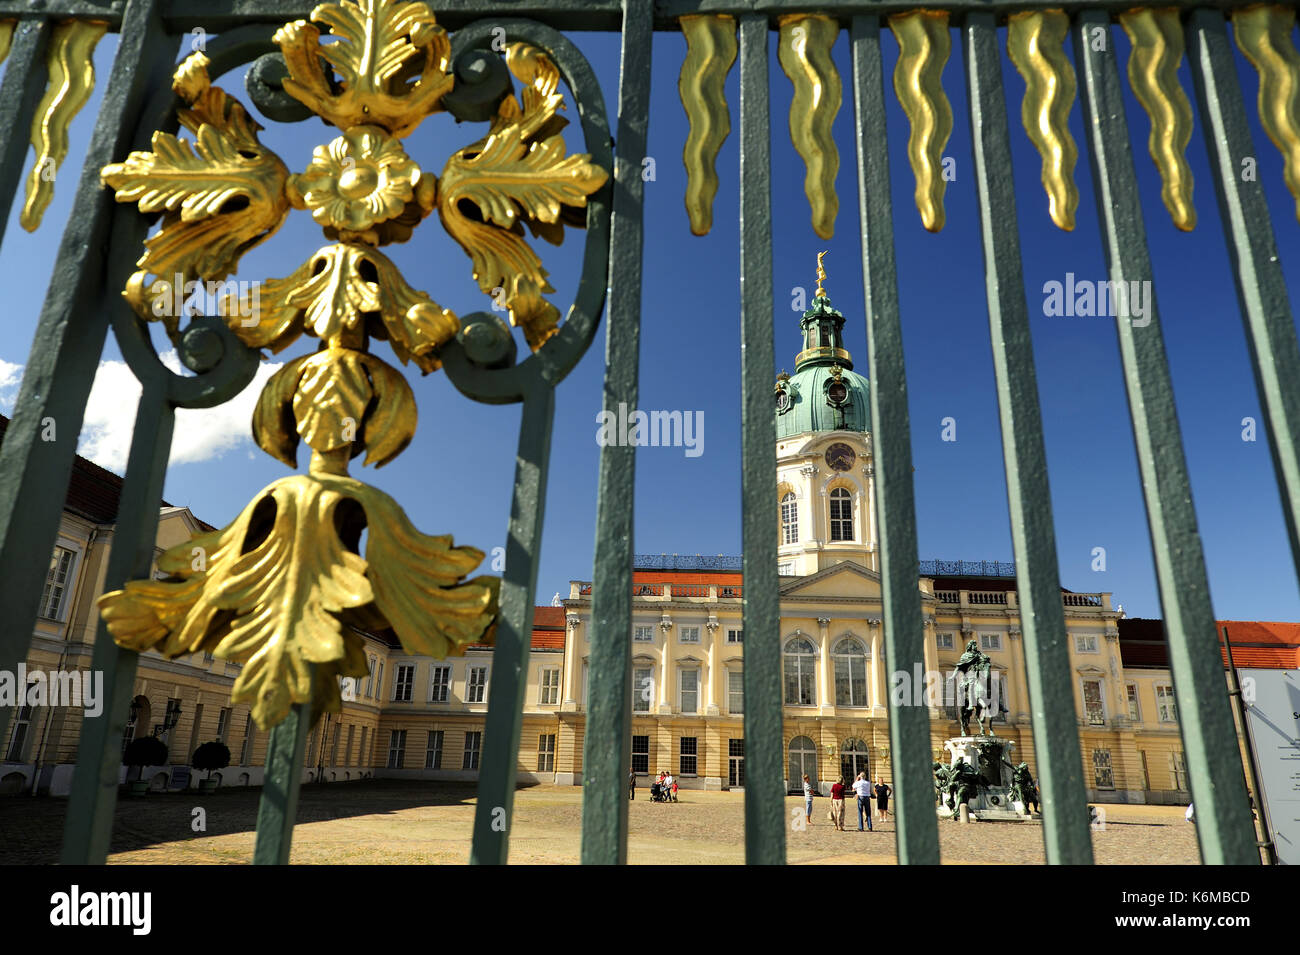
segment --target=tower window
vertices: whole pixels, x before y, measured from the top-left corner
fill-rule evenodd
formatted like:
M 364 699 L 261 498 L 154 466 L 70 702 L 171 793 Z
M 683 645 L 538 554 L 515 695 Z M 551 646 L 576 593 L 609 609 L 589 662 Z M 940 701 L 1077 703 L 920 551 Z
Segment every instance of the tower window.
M 791 492 L 787 492 L 781 499 L 780 506 L 783 544 L 795 544 L 798 540 L 798 526 L 797 507 L 795 495 Z
M 830 538 L 832 542 L 854 540 L 851 496 L 846 488 L 836 488 L 830 492 Z

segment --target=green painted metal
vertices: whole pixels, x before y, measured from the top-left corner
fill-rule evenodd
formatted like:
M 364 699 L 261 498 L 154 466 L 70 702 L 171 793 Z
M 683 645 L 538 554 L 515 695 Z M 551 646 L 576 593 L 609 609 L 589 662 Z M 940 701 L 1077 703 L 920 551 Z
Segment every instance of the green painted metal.
M 33 20 L 18 24 L 14 32 L 3 81 L 0 85 L 0 242 L 4 236 L 13 202 L 25 178 L 25 165 L 29 151 L 30 127 L 44 89 L 46 78 L 45 57 L 52 26 L 47 20 Z
M 105 295 L 104 250 L 112 243 L 138 250 L 147 233 L 147 223 L 133 210 L 116 207 L 111 194 L 100 185 L 99 169 L 147 142 L 135 134 L 144 99 L 160 84 L 167 84 L 177 40 L 166 38 L 157 11 L 157 0 L 131 0 L 124 24 L 129 28 L 121 40 L 77 188 L 76 213 L 67 222 L 12 417 L 0 450 L 0 607 L 4 608 L 6 626 L 0 632 L 0 670 L 12 671 L 27 655 L 47 568 L 45 561 L 32 556 L 52 553 L 85 408 L 113 310 L 124 306 L 116 295 Z
M 924 668 L 924 626 L 917 577 L 918 557 L 910 440 L 910 427 L 889 190 L 879 185 L 890 182 L 886 115 L 879 19 L 858 15 L 852 22 L 851 39 L 858 160 L 858 186 L 868 349 L 877 515 L 881 553 L 884 644 L 889 671 L 911 674 Z M 890 694 L 889 727 L 897 808 L 897 855 L 901 864 L 934 864 L 939 862 L 938 830 L 935 807 L 929 711 L 919 687 L 901 700 Z
M 1262 184 L 1254 179 L 1242 180 L 1243 159 L 1257 157 L 1246 115 L 1246 108 L 1237 77 L 1233 52 L 1222 14 L 1203 9 L 1192 14 L 1188 26 L 1189 55 L 1222 220 L 1236 280 L 1238 298 L 1260 399 L 1294 560 L 1300 572 L 1300 427 L 1300 356 L 1292 311 Z
M 310 703 L 293 705 L 287 718 L 271 730 L 268 746 L 265 777 L 258 810 L 253 865 L 288 865 L 306 751 L 306 745 L 312 722 Z
M 597 533 L 594 552 L 592 609 L 590 629 L 590 671 L 582 769 L 584 790 L 581 861 L 591 864 L 622 864 L 626 862 L 628 809 L 625 783 L 630 767 L 631 703 L 631 637 L 635 445 L 605 445 L 601 450 L 597 505 Z M 605 363 L 604 410 L 618 415 L 620 405 L 631 410 L 637 407 L 642 278 L 644 180 L 641 159 L 646 155 L 649 116 L 653 5 L 651 0 L 625 0 L 619 96 L 618 142 L 616 154 Z
M 1135 326 L 1125 301 L 1115 319 L 1150 529 L 1181 731 L 1193 799 L 1199 807 L 1196 820 L 1202 859 L 1207 864 L 1259 864 L 1256 838 L 1246 797 L 1237 737 L 1225 691 L 1224 673 L 1159 316 L 1118 71 L 1112 40 L 1104 51 L 1094 49 L 1088 38 L 1097 27 L 1110 33 L 1109 18 L 1101 12 L 1084 11 L 1075 26 L 1075 60 L 1083 72 L 1081 91 L 1103 241 L 1112 282 L 1149 282 L 1147 325 Z
M 969 14 L 963 34 L 976 186 L 979 200 L 992 349 L 999 405 L 1004 456 L 1035 751 L 1044 818 L 1043 832 L 1048 863 L 1089 864 L 1093 861 L 1076 715 L 1072 706 L 1059 706 L 1059 701 L 1073 699 L 1072 676 L 1059 577 L 1046 458 L 1019 241 L 1009 131 L 996 25 L 992 13 Z
M 745 823 L 746 861 L 750 864 L 785 864 L 786 836 L 780 634 L 779 580 L 777 570 L 777 503 L 772 484 L 776 468 L 776 436 L 772 405 L 772 383 L 775 375 L 772 240 L 769 69 L 769 29 L 766 17 L 747 14 L 739 19 L 740 94 L 740 230 L 742 461 L 743 629 L 747 636 L 743 673 L 745 761 Z

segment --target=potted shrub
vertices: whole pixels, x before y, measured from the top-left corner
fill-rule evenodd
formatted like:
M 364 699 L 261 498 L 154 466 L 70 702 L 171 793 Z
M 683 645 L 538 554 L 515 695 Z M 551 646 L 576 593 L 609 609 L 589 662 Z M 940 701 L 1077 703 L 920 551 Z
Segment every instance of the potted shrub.
M 195 769 L 207 771 L 207 777 L 202 781 L 201 786 L 202 791 L 214 791 L 217 787 L 217 781 L 211 779 L 211 772 L 229 767 L 231 755 L 227 746 L 219 740 L 214 740 L 200 745 L 193 754 L 192 763 Z
M 137 778 L 130 783 L 132 794 L 141 795 L 147 792 L 149 783 L 141 778 L 144 767 L 165 765 L 168 757 L 167 746 L 155 737 L 149 736 L 134 739 L 126 748 L 122 762 L 129 767 L 137 767 Z

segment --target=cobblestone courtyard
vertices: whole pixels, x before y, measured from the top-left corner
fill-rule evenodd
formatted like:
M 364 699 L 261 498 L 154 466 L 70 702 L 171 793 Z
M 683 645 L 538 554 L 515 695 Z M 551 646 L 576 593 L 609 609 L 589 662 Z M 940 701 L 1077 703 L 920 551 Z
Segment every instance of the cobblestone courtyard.
M 376 781 L 303 787 L 292 853 L 292 863 L 462 864 L 468 859 L 476 793 L 471 785 Z M 119 799 L 110 863 L 122 864 L 243 864 L 251 858 L 259 790 L 231 789 L 212 793 L 154 794 Z M 722 864 L 743 862 L 743 795 L 729 792 L 684 792 L 676 805 L 651 804 L 642 789 L 630 807 L 629 861 L 635 864 Z M 1199 860 L 1193 827 L 1184 821 L 1182 807 L 1106 806 L 1106 829 L 1092 834 L 1096 861 L 1105 864 L 1196 864 Z M 517 791 L 511 849 L 511 863 L 575 863 L 579 860 L 581 788 L 539 786 Z M 0 864 L 41 864 L 56 863 L 67 800 L 18 796 L 0 799 Z M 944 863 L 1036 864 L 1044 862 L 1041 827 L 1035 823 L 979 823 L 966 826 L 940 821 L 941 850 Z M 827 819 L 828 799 L 817 799 L 810 828 L 786 835 L 790 863 L 894 863 L 894 822 L 876 823 L 876 832 L 836 832 Z M 205 810 L 206 832 L 193 832 L 194 809 Z M 787 798 L 787 818 L 802 805 L 798 797 Z

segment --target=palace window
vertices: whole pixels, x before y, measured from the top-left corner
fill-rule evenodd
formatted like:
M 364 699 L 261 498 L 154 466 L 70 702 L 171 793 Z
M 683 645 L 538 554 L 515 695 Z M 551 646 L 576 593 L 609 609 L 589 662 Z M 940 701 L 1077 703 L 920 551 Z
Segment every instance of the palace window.
M 685 714 L 693 714 L 698 712 L 699 686 L 699 670 L 695 668 L 684 668 L 679 671 L 680 679 L 680 711 Z
M 1001 640 L 1001 634 L 992 633 L 980 634 L 980 649 L 987 651 L 999 651 L 1002 649 Z
M 41 600 L 40 617 L 52 620 L 61 620 L 65 596 L 68 586 L 74 555 L 74 551 L 61 547 L 54 547 Z
M 781 498 L 780 509 L 782 532 L 782 544 L 796 544 L 799 538 L 796 496 L 792 492 L 788 492 Z
M 428 732 L 425 769 L 440 769 L 444 740 L 444 730 L 437 730 Z
M 415 666 L 410 663 L 397 666 L 395 684 L 393 694 L 393 700 L 397 702 L 411 702 L 415 671 Z
M 785 684 L 784 701 L 787 705 L 815 705 L 815 651 L 811 642 L 801 637 L 796 637 L 786 644 L 784 655 L 784 680 Z
M 1184 755 L 1181 751 L 1169 752 L 1169 767 L 1174 790 L 1188 790 L 1187 774 Z
M 1128 684 L 1126 688 L 1128 709 L 1128 718 L 1133 722 L 1140 722 L 1140 714 L 1137 684 Z
M 633 636 L 634 642 L 653 642 L 653 626 L 635 626 Z
M 232 714 L 232 708 L 222 708 L 219 713 L 216 738 L 224 744 L 226 742 L 230 719 Z
M 25 762 L 25 752 L 30 730 L 33 712 L 33 707 L 24 701 L 28 698 L 25 694 L 23 703 L 18 707 L 15 717 L 9 745 L 6 752 L 5 762 Z M 34 683 L 28 685 L 27 692 L 29 694 Z
M 679 628 L 680 633 L 679 640 L 682 643 L 691 643 L 696 644 L 700 643 L 700 628 L 697 626 L 684 626 Z
M 795 562 L 791 561 L 780 562 L 778 566 L 778 576 L 793 576 L 794 572 Z
M 1172 685 L 1163 684 L 1155 686 L 1155 691 L 1157 703 L 1157 714 L 1159 722 L 1177 722 L 1177 709 Z
M 727 634 L 727 644 L 743 644 L 743 631 L 740 629 L 728 629 Z
M 374 699 L 378 700 L 382 698 L 384 662 L 379 660 L 374 693 Z
M 680 774 L 684 776 L 689 775 L 696 775 L 698 766 L 697 737 L 681 737 L 680 742 Z
M 482 735 L 481 731 L 465 732 L 465 743 L 462 770 L 478 770 Z
M 936 648 L 941 650 L 946 649 L 950 650 L 954 649 L 954 634 L 950 633 L 936 633 Z
M 547 667 L 540 670 L 539 693 L 539 704 L 546 705 L 553 705 L 558 703 L 560 679 L 560 668 Z
M 446 703 L 449 699 L 449 690 L 451 679 L 451 665 L 436 665 L 431 668 L 431 677 L 429 703 Z
M 743 687 L 743 672 L 739 670 L 729 670 L 727 675 L 728 703 L 728 713 L 738 715 L 743 713 L 743 702 L 744 698 Z
M 487 666 L 474 666 L 468 668 L 466 701 L 470 703 L 484 703 L 487 678 Z
M 239 765 L 245 766 L 251 765 L 252 759 L 252 750 L 254 738 L 254 726 L 253 719 L 250 713 L 246 718 L 243 741 L 241 749 Z M 351 727 L 349 733 L 349 749 L 351 742 Z
M 866 654 L 864 645 L 857 638 L 847 637 L 836 643 L 833 654 L 836 704 L 846 706 L 868 706 L 866 668 Z
M 537 772 L 553 773 L 555 768 L 556 734 L 540 734 L 539 738 Z
M 633 674 L 633 712 L 650 712 L 654 697 L 653 667 L 635 667 Z
M 1096 634 L 1075 634 L 1074 639 L 1075 652 L 1080 653 L 1098 653 Z
M 832 542 L 854 540 L 851 497 L 848 490 L 842 487 L 833 489 L 830 493 L 830 538 Z
M 632 771 L 644 775 L 649 773 L 649 735 L 633 735 L 632 740 L 631 754 L 632 764 Z
M 368 669 L 364 695 L 370 698 L 374 679 L 375 667 L 376 660 L 375 657 L 371 656 L 368 659 Z
M 1110 750 L 1105 749 L 1093 749 L 1092 758 L 1094 769 L 1094 782 L 1097 789 L 1111 790 L 1115 789 Z
M 1086 717 L 1089 724 L 1096 725 L 1102 725 L 1105 721 L 1105 717 L 1102 697 L 1101 682 L 1097 680 L 1085 680 L 1083 684 L 1083 698 Z
M 407 730 L 391 730 L 387 768 L 402 768 L 404 761 L 405 746 Z

